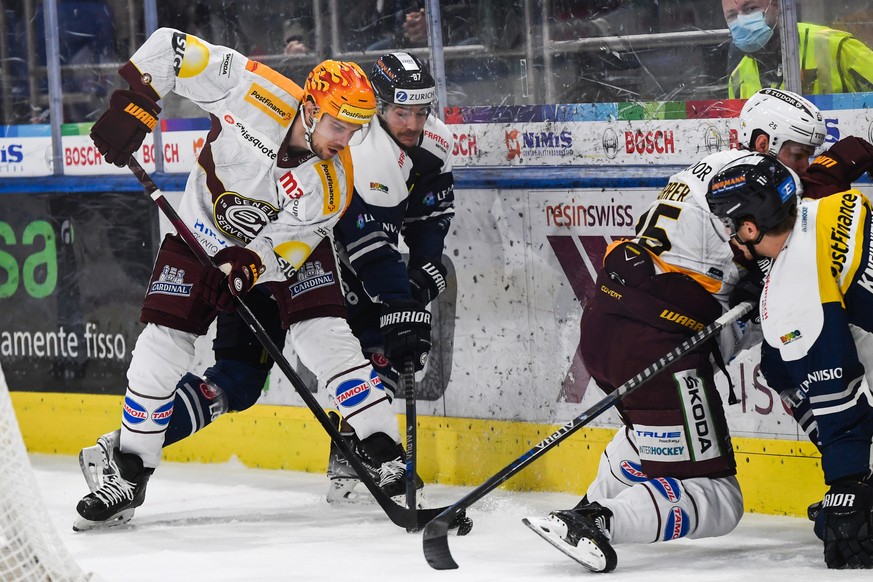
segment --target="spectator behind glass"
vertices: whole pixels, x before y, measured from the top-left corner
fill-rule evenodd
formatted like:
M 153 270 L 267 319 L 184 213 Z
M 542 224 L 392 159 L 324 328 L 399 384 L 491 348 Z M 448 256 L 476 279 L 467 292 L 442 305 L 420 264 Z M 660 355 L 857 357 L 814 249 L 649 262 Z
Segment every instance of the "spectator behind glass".
M 729 76 L 728 97 L 746 99 L 763 87 L 783 87 L 782 52 L 778 28 L 780 20 L 780 8 L 778 0 L 722 0 L 723 14 L 730 30 L 734 46 L 745 54 Z M 810 23 L 798 22 L 799 44 L 799 58 L 801 70 L 801 93 L 806 95 L 873 91 L 873 51 L 849 33 Z M 820 55 L 829 55 L 829 59 L 821 59 Z

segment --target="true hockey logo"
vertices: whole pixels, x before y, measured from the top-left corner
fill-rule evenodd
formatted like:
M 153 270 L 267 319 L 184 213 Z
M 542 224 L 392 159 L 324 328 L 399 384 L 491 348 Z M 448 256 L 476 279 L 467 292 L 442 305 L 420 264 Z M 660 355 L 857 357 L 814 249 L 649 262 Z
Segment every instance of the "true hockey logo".
M 152 283 L 150 287 L 149 294 L 160 294 L 181 297 L 189 297 L 194 284 L 188 284 L 184 282 L 185 270 L 174 267 L 168 265 L 164 265 L 158 280 Z

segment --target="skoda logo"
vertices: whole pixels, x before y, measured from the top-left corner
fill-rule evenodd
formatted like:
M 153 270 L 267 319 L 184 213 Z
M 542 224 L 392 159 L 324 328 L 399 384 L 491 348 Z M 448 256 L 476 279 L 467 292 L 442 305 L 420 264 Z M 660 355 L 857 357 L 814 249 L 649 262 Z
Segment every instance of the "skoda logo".
M 395 95 L 395 97 L 396 101 L 402 103 L 407 101 L 409 96 L 407 92 L 403 91 L 397 91 Z

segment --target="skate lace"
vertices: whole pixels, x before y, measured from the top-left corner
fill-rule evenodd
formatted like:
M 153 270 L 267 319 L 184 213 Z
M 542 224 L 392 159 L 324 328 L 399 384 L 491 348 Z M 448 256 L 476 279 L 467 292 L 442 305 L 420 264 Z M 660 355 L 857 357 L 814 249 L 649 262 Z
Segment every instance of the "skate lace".
M 382 487 L 401 478 L 405 475 L 405 464 L 400 457 L 396 458 L 396 459 L 382 463 L 379 469 L 379 473 L 380 479 L 379 486 Z
M 118 477 L 107 479 L 101 487 L 94 492 L 94 495 L 104 503 L 108 507 L 112 506 L 125 501 L 129 501 L 133 499 L 135 490 L 135 483 L 129 481 L 119 476 Z

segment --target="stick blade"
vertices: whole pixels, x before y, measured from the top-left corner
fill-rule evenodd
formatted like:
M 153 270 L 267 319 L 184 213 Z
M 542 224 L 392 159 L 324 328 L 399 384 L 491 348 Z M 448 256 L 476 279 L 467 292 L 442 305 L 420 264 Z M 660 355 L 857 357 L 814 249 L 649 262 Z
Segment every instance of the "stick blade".
M 431 521 L 425 526 L 423 534 L 423 549 L 426 560 L 431 567 L 438 570 L 458 569 L 458 565 L 452 557 L 447 538 L 448 528 L 451 515 L 441 515 Z

